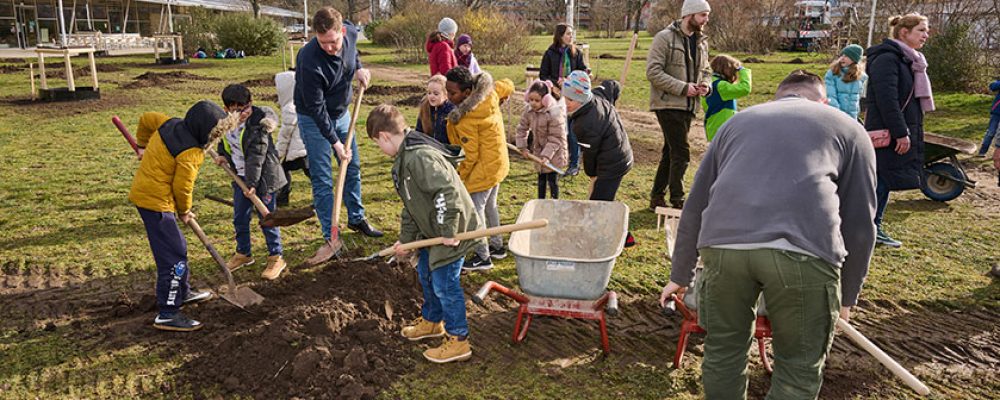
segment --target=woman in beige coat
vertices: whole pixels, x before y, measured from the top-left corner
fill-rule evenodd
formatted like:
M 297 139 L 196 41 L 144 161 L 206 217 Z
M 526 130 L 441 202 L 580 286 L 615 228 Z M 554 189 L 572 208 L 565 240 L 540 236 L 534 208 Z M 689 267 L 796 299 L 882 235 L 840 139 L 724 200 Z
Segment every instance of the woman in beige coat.
M 528 134 L 532 135 L 530 153 L 541 159 L 559 168 L 565 168 L 568 163 L 567 136 L 566 131 L 566 116 L 564 107 L 558 98 L 558 94 L 553 91 L 551 82 L 540 80 L 536 80 L 530 87 L 525 96 L 526 107 L 517 130 L 515 141 L 518 148 L 523 152 L 528 151 L 529 141 Z M 547 185 L 553 199 L 558 199 L 558 177 L 557 173 L 542 165 L 535 165 L 538 172 L 538 198 L 544 199 L 546 195 Z

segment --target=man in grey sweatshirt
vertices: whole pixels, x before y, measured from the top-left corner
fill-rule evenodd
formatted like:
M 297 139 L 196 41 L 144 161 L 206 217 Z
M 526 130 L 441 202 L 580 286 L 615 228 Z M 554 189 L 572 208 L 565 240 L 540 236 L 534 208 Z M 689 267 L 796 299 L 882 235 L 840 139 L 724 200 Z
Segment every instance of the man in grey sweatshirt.
M 822 382 L 822 369 L 833 338 L 836 317 L 848 319 L 850 307 L 856 304 L 874 246 L 875 162 L 873 146 L 862 126 L 842 113 L 825 105 L 825 85 L 819 76 L 801 70 L 793 72 L 779 85 L 775 100 L 738 113 L 720 129 L 700 165 L 680 220 L 673 254 L 670 283 L 664 287 L 660 304 L 689 285 L 700 253 L 706 267 L 697 282 L 699 324 L 706 330 L 703 383 L 707 399 L 742 399 L 746 397 L 746 364 L 758 296 L 763 293 L 772 327 L 775 367 L 768 399 L 816 399 Z

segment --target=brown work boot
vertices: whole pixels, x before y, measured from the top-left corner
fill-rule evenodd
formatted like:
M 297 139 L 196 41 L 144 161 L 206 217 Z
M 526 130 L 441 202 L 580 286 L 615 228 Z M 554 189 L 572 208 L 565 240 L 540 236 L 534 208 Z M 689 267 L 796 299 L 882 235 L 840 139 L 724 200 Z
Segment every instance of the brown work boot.
M 666 207 L 668 206 L 664 198 L 665 197 L 659 196 L 661 197 L 653 197 L 650 201 L 649 207 L 650 211 L 651 211 L 655 212 L 657 207 Z
M 262 273 L 262 278 L 268 280 L 273 280 L 279 277 L 279 276 L 286 266 L 287 265 L 282 256 L 283 255 L 274 255 L 268 257 L 268 263 L 265 269 Z
M 227 263 L 227 268 L 231 271 L 236 271 L 244 266 L 251 265 L 256 261 L 251 257 L 237 252 L 231 257 Z
M 402 336 L 412 341 L 416 341 L 426 338 L 439 337 L 445 335 L 443 322 L 439 322 L 435 323 L 427 321 L 420 317 L 412 324 L 403 328 L 401 331 Z
M 447 363 L 455 361 L 464 361 L 470 359 L 472 355 L 471 345 L 468 339 L 461 340 L 456 336 L 446 335 L 446 338 L 440 347 L 429 349 L 423 352 L 424 357 L 430 361 L 436 363 Z
M 330 242 L 328 241 L 318 249 L 314 255 L 305 261 L 305 266 L 313 266 L 321 264 L 331 259 L 335 254 Z

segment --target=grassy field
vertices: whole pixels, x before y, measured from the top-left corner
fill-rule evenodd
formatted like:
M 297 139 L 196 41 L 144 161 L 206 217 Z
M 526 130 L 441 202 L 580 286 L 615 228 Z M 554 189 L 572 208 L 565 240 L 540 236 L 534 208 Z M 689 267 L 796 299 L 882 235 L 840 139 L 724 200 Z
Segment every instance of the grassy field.
M 35 270 L 94 279 L 132 275 L 153 277 L 153 267 L 142 226 L 126 197 L 137 162 L 109 121 L 116 114 L 132 127 L 142 111 L 159 111 L 179 117 L 197 99 L 217 100 L 224 84 L 269 79 L 282 68 L 281 55 L 237 60 L 196 60 L 182 72 L 197 76 L 180 76 L 175 83 L 131 89 L 136 77 L 148 71 L 167 72 L 173 69 L 148 68 L 149 57 L 99 58 L 102 101 L 43 105 L 26 102 L 29 90 L 26 70 L 0 74 L 0 204 L 0 265 L 4 274 L 15 275 Z M 982 273 L 999 258 L 996 249 L 1000 233 L 995 227 L 998 200 L 997 193 L 977 190 L 947 204 L 928 201 L 918 191 L 893 195 L 886 219 L 887 230 L 906 245 L 900 250 L 876 249 L 863 297 L 870 304 L 910 304 L 957 313 L 984 308 L 997 312 L 1000 286 Z M 507 363 L 479 363 L 440 367 L 418 362 L 414 371 L 395 382 L 382 398 L 697 398 L 700 393 L 700 373 L 696 363 L 678 371 L 666 367 L 674 348 L 634 361 L 629 355 L 579 360 L 563 365 L 522 355 Z M 148 390 L 149 381 L 170 383 L 185 359 L 151 347 L 134 346 L 102 354 L 83 353 L 70 325 L 31 330 L 18 329 L 0 309 L 0 398 L 65 398 L 158 397 Z M 655 231 L 655 216 L 646 209 L 656 161 L 641 159 L 622 185 L 618 198 L 631 208 L 630 223 L 640 245 L 620 256 L 610 286 L 634 303 L 650 303 L 667 279 L 669 266 L 663 255 L 663 233 Z M 392 163 L 364 138 L 361 147 L 364 199 L 371 222 L 387 232 L 379 241 L 348 235 L 349 249 L 365 255 L 392 243 L 397 237 L 399 204 L 387 174 Z M 927 117 L 926 130 L 978 142 L 986 125 L 989 96 L 941 92 L 935 96 L 940 110 Z M 800 53 L 753 55 L 764 62 L 746 64 L 754 70 L 754 91 L 742 108 L 771 99 L 777 82 L 792 69 L 803 68 L 823 74 L 830 57 Z M 223 171 L 207 164 L 202 168 L 195 191 L 196 211 L 209 237 L 231 237 L 230 212 L 222 205 L 202 199 L 205 194 L 232 196 Z M 524 202 L 535 197 L 534 174 L 525 162 L 512 162 L 511 174 L 503 186 L 500 206 L 503 223 L 513 222 Z M 644 115 L 649 89 L 645 77 L 645 55 L 652 38 L 642 35 L 619 107 Z M 591 66 L 598 79 L 619 78 L 628 39 L 589 39 Z M 290 266 L 305 260 L 321 242 L 316 221 L 281 230 Z M 426 75 L 427 66 L 397 64 L 391 49 L 364 44 L 365 62 Z M 649 124 L 636 123 L 629 134 L 640 153 L 657 154 L 662 138 Z M 473 289 L 488 279 L 513 284 L 518 280 L 510 257 L 488 274 L 467 275 L 464 285 Z M 953 398 L 988 398 L 1000 388 L 993 361 L 993 378 L 978 389 L 951 387 Z M 208 254 L 192 245 L 190 255 L 195 276 L 209 276 L 217 272 Z M 887 382 L 888 390 L 851 392 L 838 398 L 905 398 L 907 391 Z M 296 173 L 291 205 L 304 206 L 311 201 L 307 178 Z M 499 78 L 511 78 L 523 89 L 523 66 L 483 66 Z M 562 183 L 563 199 L 585 199 L 585 178 Z M 273 83 L 251 87 L 258 103 L 276 107 Z M 993 182 L 985 161 L 970 160 L 967 165 L 989 186 Z M 537 64 L 551 38 L 533 37 L 533 54 L 527 62 Z M 413 85 L 397 76 L 374 76 L 376 85 Z M 940 378 L 942 370 L 923 365 L 917 374 L 926 379 Z M 232 240 L 217 240 L 216 246 L 225 257 L 235 249 Z M 238 275 L 245 280 L 257 279 L 260 263 Z M 256 254 L 265 254 L 263 242 L 258 236 L 254 243 Z M 417 113 L 413 107 L 403 109 L 411 122 Z M 693 163 L 687 174 L 689 183 L 697 167 Z M 982 335 L 997 338 L 996 327 Z M 371 105 L 363 106 L 361 124 Z M 518 347 L 510 344 L 505 351 L 518 352 Z M 872 321 L 887 317 L 872 312 Z

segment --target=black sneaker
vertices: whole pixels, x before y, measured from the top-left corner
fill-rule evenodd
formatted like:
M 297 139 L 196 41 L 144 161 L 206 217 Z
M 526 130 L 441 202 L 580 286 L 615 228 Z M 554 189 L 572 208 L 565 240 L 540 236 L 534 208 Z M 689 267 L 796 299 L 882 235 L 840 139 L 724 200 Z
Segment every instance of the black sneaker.
M 181 313 L 177 313 L 171 318 L 163 318 L 157 314 L 153 324 L 154 328 L 165 331 L 186 332 L 196 331 L 202 328 L 203 324 L 198 321 L 189 318 Z
M 201 302 L 209 300 L 213 297 L 213 293 L 210 291 L 204 291 L 198 292 L 193 290 L 189 290 L 188 295 L 182 304 L 187 304 Z
M 463 271 L 472 271 L 489 270 L 493 268 L 493 264 L 491 258 L 481 259 L 478 254 L 474 254 L 474 255 L 467 259 L 462 267 Z
M 348 224 L 349 228 L 357 232 L 360 232 L 369 237 L 377 238 L 383 236 L 383 232 L 380 231 L 371 226 L 365 218 L 359 222 L 354 224 Z
M 498 248 L 490 247 L 489 250 L 490 254 L 490 258 L 499 260 L 507 257 L 507 250 L 506 246 L 501 246 Z

